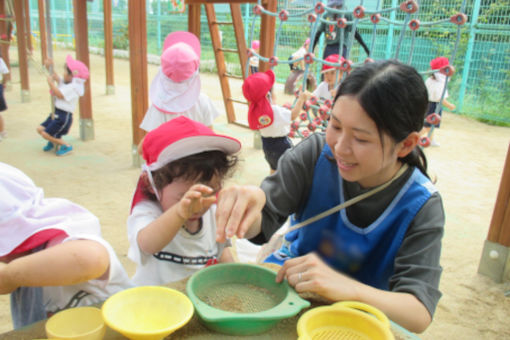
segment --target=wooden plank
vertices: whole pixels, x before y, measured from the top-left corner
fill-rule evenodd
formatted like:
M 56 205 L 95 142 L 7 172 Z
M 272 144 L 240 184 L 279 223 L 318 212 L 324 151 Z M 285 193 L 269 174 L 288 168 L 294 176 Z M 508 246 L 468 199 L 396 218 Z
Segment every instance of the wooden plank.
M 113 51 L 113 41 L 112 8 L 111 0 L 103 0 L 104 24 L 104 43 L 106 75 L 106 84 L 107 88 L 114 86 L 114 74 Z
M 40 38 L 41 60 L 44 65 L 44 61 L 48 58 L 47 49 L 47 42 L 45 16 L 45 9 L 44 0 L 38 0 L 38 8 L 39 22 Z
M 16 33 L 18 44 L 18 57 L 21 86 L 22 91 L 29 91 L 29 83 L 28 66 L 27 57 L 26 42 L 25 25 L 23 21 L 24 17 L 23 13 L 24 1 L 15 1 L 13 2 L 15 14 L 16 28 Z
M 510 143 L 509 146 L 502 174 L 501 180 L 493 214 L 487 239 L 492 242 L 496 242 L 506 246 L 510 246 Z
M 260 55 L 267 58 L 271 57 L 273 53 L 275 38 L 275 17 L 267 15 L 262 15 L 261 18 L 260 39 L 259 37 L 260 45 Z M 265 9 L 272 12 L 276 12 L 277 8 L 277 0 L 268 0 L 267 4 L 264 5 Z M 263 72 L 270 69 L 270 64 L 261 60 L 259 62 L 259 72 Z
M 76 59 L 84 63 L 90 70 L 88 39 L 87 6 L 86 1 L 78 0 L 74 0 L 73 6 L 74 10 L 75 46 L 76 44 Z M 92 119 L 91 86 L 90 88 L 91 80 L 90 77 L 86 83 L 85 81 L 85 90 L 84 95 L 79 98 L 80 119 Z
M 208 3 L 204 4 L 206 12 L 211 39 L 213 50 L 215 57 L 220 83 L 223 95 L 223 98 L 227 116 L 228 122 L 234 122 L 236 119 L 233 104 L 229 99 L 231 96 L 230 89 L 227 77 L 225 76 L 226 72 L 226 68 L 224 54 L 221 48 L 220 35 L 218 25 L 213 24 L 216 20 L 214 5 Z
M 30 21 L 29 0 L 23 0 L 25 1 L 24 6 L 24 12 L 25 18 L 24 18 L 26 26 L 26 27 L 27 47 L 28 51 L 33 52 L 33 48 L 31 36 L 31 25 Z
M 239 52 L 239 59 L 241 66 L 242 76 L 244 80 L 246 73 L 246 66 L 248 57 L 247 56 L 247 49 L 244 32 L 244 26 L 243 24 L 241 8 L 239 4 L 231 4 L 230 6 L 232 18 L 233 25 L 236 38 L 237 49 Z
M 130 63 L 131 97 L 133 145 L 138 145 L 144 136 L 144 132 L 139 126 L 148 108 L 148 91 L 147 58 L 147 38 L 145 1 L 128 1 L 129 39 L 130 41 L 129 47 Z
M 201 31 L 200 33 L 201 27 L 200 17 L 201 11 L 201 5 L 199 4 L 192 4 L 188 6 L 188 31 L 196 35 L 200 41 Z

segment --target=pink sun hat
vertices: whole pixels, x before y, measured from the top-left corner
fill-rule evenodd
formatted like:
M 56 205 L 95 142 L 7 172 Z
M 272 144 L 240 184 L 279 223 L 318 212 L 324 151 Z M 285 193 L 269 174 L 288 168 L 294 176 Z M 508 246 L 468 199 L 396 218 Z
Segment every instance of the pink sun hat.
M 207 151 L 219 150 L 231 155 L 241 150 L 241 144 L 239 140 L 225 135 L 220 135 L 215 133 L 209 128 L 203 124 L 183 116 L 180 116 L 164 123 L 157 128 L 149 132 L 144 138 L 142 147 L 147 169 L 153 171 L 160 169 L 169 163 L 187 156 Z
M 68 68 L 69 68 L 73 75 L 73 77 L 75 77 L 86 80 L 89 78 L 89 71 L 86 65 L 82 62 L 78 60 L 73 59 L 71 55 L 67 55 L 66 60 L 66 64 Z
M 200 42 L 196 36 L 189 32 L 180 31 L 170 33 L 165 40 L 161 57 L 161 67 L 151 84 L 149 94 L 152 104 L 159 110 L 166 113 L 181 113 L 191 108 L 196 102 L 200 94 L 201 84 L 199 74 L 200 55 L 201 51 Z

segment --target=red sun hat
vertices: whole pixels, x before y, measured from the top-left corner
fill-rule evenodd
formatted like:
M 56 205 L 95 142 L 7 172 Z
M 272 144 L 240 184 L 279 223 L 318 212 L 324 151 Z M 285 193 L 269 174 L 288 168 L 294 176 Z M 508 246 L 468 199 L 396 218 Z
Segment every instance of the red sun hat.
M 246 78 L 242 86 L 243 95 L 249 101 L 248 118 L 248 122 L 251 129 L 256 130 L 270 126 L 273 122 L 273 111 L 271 105 L 266 96 L 271 89 L 275 81 L 275 76 L 273 70 L 267 70 L 269 71 L 255 73 Z
M 345 60 L 344 58 L 339 56 L 339 54 L 333 54 L 328 56 L 323 60 L 330 63 L 340 63 L 340 64 Z M 321 73 L 323 73 L 335 69 L 335 67 L 330 65 L 324 64 L 322 66 Z
M 192 155 L 207 151 L 219 150 L 229 154 L 233 154 L 239 151 L 241 147 L 240 141 L 229 136 L 216 134 L 208 127 L 184 116 L 180 116 L 162 124 L 157 128 L 149 132 L 144 138 L 142 147 L 143 151 L 143 157 L 149 170 L 154 171 L 159 169 L 171 162 Z
M 73 59 L 71 55 L 67 55 L 66 60 L 66 65 L 69 69 L 74 77 L 80 78 L 86 80 L 89 78 L 89 71 L 86 65 L 82 62 L 78 60 Z
M 430 62 L 430 66 L 432 70 L 438 70 L 444 67 L 445 66 L 449 65 L 449 59 L 445 57 L 439 57 L 432 59 Z

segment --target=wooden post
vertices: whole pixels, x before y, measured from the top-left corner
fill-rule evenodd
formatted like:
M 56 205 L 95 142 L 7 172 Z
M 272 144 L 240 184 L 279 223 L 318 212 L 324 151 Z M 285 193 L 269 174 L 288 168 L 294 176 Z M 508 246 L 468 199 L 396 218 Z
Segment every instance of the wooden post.
M 87 10 L 87 2 L 82 0 L 74 0 L 73 6 L 74 8 L 75 38 L 76 44 L 76 59 L 82 62 L 90 69 L 88 39 Z M 94 139 L 94 129 L 92 115 L 91 92 L 91 86 L 90 88 L 91 79 L 89 78 L 85 83 L 85 91 L 84 95 L 80 97 L 79 103 L 80 113 L 80 138 L 83 140 L 90 140 Z
M 18 50 L 19 68 L 21 83 L 21 102 L 30 102 L 29 83 L 28 66 L 27 57 L 25 27 L 23 11 L 24 13 L 24 1 L 13 1 L 16 20 L 16 33 L 18 41 Z
M 267 15 L 262 15 L 261 18 L 260 39 L 259 37 L 260 45 L 260 55 L 267 58 L 271 57 L 273 53 L 275 38 L 275 17 Z M 276 12 L 277 8 L 277 0 L 268 0 L 264 5 L 265 9 L 272 12 Z M 261 60 L 259 62 L 259 72 L 263 72 L 270 69 L 270 64 Z
M 31 36 L 31 30 L 30 15 L 30 11 L 29 0 L 25 0 L 24 9 L 25 18 L 24 18 L 26 25 L 27 48 L 30 53 L 34 52 L 33 51 L 33 48 Z
M 9 31 L 9 27 L 12 27 L 12 22 L 6 21 L 0 21 L 0 38 L 3 42 L 0 46 L 0 51 L 2 58 L 6 64 L 9 70 L 11 70 L 9 56 L 9 49 L 10 45 L 11 35 Z M 0 0 L 0 14 L 4 14 L 6 19 L 8 15 L 6 8 L 5 0 Z M 10 82 L 8 82 L 11 78 L 10 71 L 8 74 L 4 74 L 3 77 L 8 83 L 5 84 L 10 88 Z
M 112 7 L 111 0 L 103 0 L 104 24 L 104 49 L 105 57 L 106 79 L 106 93 L 107 95 L 115 93 L 114 80 L 113 45 L 113 41 L 112 36 L 113 36 L 112 15 Z
M 247 56 L 247 48 L 244 33 L 244 27 L 242 17 L 242 13 L 241 9 L 240 4 L 230 4 L 231 13 L 235 36 L 236 36 L 236 40 L 237 48 L 239 52 L 239 59 L 241 66 L 241 70 L 243 79 L 245 78 L 246 72 L 246 66 L 248 57 Z
M 45 14 L 45 9 L 44 0 L 38 0 L 38 8 L 39 20 L 40 38 L 41 60 L 44 65 L 44 61 L 48 58 L 47 48 L 47 44 Z
M 129 48 L 130 64 L 131 86 L 132 125 L 133 139 L 132 149 L 134 166 L 140 166 L 140 157 L 137 151 L 137 147 L 144 135 L 143 130 L 139 126 L 148 108 L 147 51 L 146 14 L 145 1 L 131 1 L 128 3 L 129 33 Z
M 479 266 L 478 272 L 487 275 L 497 282 L 510 281 L 510 143 L 509 145 L 498 193 L 492 218 L 487 238 L 485 242 L 481 260 Z
M 201 7 L 200 3 L 196 4 L 188 4 L 188 31 L 196 35 L 200 41 L 201 32 L 200 34 L 201 25 L 200 18 L 201 11 Z

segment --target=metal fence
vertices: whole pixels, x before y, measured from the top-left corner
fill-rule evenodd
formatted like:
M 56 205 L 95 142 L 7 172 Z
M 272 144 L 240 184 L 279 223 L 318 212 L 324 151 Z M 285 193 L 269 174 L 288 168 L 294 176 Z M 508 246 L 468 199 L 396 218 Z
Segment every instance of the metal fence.
M 510 124 L 510 61 L 510 0 L 419 0 L 419 10 L 413 16 L 420 21 L 422 26 L 416 32 L 406 29 L 399 47 L 402 25 L 394 24 L 402 21 L 405 13 L 398 11 L 383 11 L 398 6 L 401 0 L 346 0 L 347 9 L 353 9 L 361 3 L 367 11 L 382 11 L 389 20 L 379 22 L 376 27 L 368 20 L 360 21 L 357 27 L 367 45 L 372 48 L 372 59 L 391 59 L 399 48 L 398 59 L 412 65 L 421 72 L 429 70 L 429 60 L 441 55 L 449 57 L 455 55 L 454 65 L 456 72 L 449 83 L 450 100 L 456 104 L 458 113 L 496 124 Z M 160 55 L 163 40 L 170 31 L 187 30 L 187 12 L 177 13 L 184 0 L 147 0 L 147 36 L 149 54 Z M 289 19 L 280 35 L 277 51 L 278 58 L 285 60 L 301 46 L 310 33 L 310 25 L 306 15 L 295 15 L 307 9 L 312 9 L 317 0 L 279 0 L 278 11 L 283 8 L 289 11 Z M 55 0 L 50 2 L 51 25 L 53 41 L 74 45 L 74 36 L 72 2 L 67 0 Z M 128 50 L 128 33 L 127 0 L 112 0 L 114 48 Z M 102 1 L 88 2 L 89 46 L 102 48 L 104 44 Z M 203 11 L 201 39 L 202 47 L 201 70 L 215 71 L 215 64 L 206 17 Z M 241 5 L 245 26 L 245 34 L 248 41 L 252 20 L 261 20 L 253 17 L 252 4 Z M 459 38 L 457 43 L 457 25 L 447 22 L 448 18 L 461 10 L 467 15 L 468 21 L 460 30 Z M 29 0 L 32 31 L 36 39 L 38 34 L 38 17 L 37 0 Z M 222 42 L 225 47 L 235 48 L 233 27 L 225 26 L 222 30 Z M 354 42 L 349 58 L 358 63 L 365 59 L 367 54 Z M 230 73 L 240 74 L 241 70 L 237 56 L 227 55 L 227 67 Z M 289 65 L 279 65 L 274 68 L 278 82 L 284 83 L 289 73 Z M 215 5 L 219 21 L 230 21 L 229 5 Z M 260 25 L 255 25 L 254 37 L 258 37 Z M 316 54 L 322 51 L 322 40 L 315 50 Z M 318 66 L 314 65 L 312 72 L 318 72 Z

